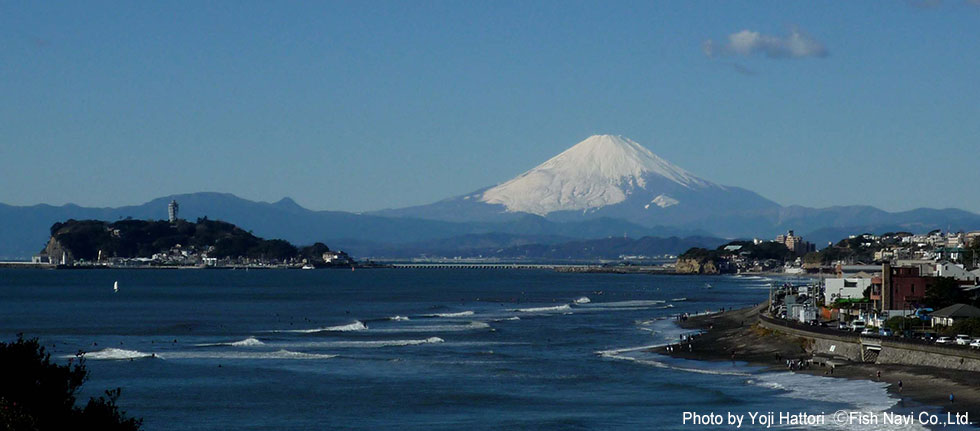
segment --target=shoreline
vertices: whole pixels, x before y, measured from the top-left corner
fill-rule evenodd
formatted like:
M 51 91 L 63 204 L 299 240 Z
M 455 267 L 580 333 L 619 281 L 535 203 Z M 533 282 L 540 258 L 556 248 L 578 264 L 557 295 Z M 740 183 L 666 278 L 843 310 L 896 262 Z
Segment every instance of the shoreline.
M 758 325 L 758 313 L 765 305 L 761 305 L 714 314 L 691 317 L 678 323 L 681 328 L 703 331 L 701 335 L 694 337 L 689 350 L 684 348 L 668 352 L 666 346 L 650 349 L 655 353 L 678 358 L 715 362 L 726 361 L 739 361 L 774 371 L 791 371 L 797 373 L 854 380 L 880 381 L 887 384 L 886 391 L 900 402 L 909 401 L 923 405 L 937 407 L 948 413 L 969 413 L 974 427 L 980 422 L 980 373 L 967 371 L 930 367 L 849 362 L 831 368 L 815 365 L 808 368 L 791 370 L 787 368 L 786 360 L 806 360 L 812 356 L 806 349 L 807 339 L 773 332 Z M 954 394 L 954 403 L 949 401 L 949 394 Z M 897 387 L 900 380 L 903 388 Z

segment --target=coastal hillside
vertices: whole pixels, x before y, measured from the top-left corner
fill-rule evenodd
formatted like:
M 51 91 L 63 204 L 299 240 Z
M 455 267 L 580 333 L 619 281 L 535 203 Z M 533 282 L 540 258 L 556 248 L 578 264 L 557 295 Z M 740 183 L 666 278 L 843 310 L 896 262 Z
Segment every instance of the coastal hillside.
M 50 229 L 50 239 L 40 255 L 49 256 L 52 262 L 86 261 L 93 262 L 101 260 L 138 258 L 175 261 L 199 260 L 205 257 L 217 259 L 249 259 L 276 262 L 304 259 L 312 261 L 322 261 L 322 254 L 331 250 L 321 243 L 299 249 L 287 241 L 279 239 L 263 239 L 230 223 L 202 218 L 194 222 L 178 219 L 173 222 L 126 219 L 114 222 L 95 220 L 70 220 L 53 224 Z

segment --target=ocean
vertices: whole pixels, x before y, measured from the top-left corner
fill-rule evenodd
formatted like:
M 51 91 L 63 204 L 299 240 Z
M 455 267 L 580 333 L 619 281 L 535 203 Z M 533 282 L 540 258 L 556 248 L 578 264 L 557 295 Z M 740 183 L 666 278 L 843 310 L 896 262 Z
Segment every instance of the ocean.
M 672 315 L 754 305 L 767 298 L 769 279 L 761 277 L 716 277 L 559 273 L 548 270 L 462 269 L 280 270 L 104 270 L 53 271 L 0 269 L 0 338 L 11 341 L 18 333 L 39 338 L 57 360 L 65 361 L 83 351 L 91 376 L 84 389 L 85 398 L 121 386 L 120 405 L 128 414 L 143 417 L 145 430 L 215 430 L 424 429 L 428 430 L 735 429 L 729 425 L 685 423 L 685 412 L 722 416 L 756 413 L 803 412 L 827 419 L 838 410 L 881 412 L 940 412 L 887 394 L 883 384 L 768 371 L 737 362 L 705 362 L 667 358 L 639 348 L 673 342 L 684 332 L 675 325 Z M 773 426 L 790 429 L 863 429 L 857 426 L 839 426 L 828 420 L 826 424 Z M 864 429 L 921 429 L 921 426 L 869 426 Z M 742 429 L 766 429 L 764 425 L 743 424 Z

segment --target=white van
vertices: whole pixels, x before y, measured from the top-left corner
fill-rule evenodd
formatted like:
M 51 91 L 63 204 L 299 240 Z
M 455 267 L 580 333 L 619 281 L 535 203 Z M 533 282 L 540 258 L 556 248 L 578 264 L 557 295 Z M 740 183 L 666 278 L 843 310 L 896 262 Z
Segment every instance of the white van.
M 866 325 L 864 321 L 860 320 L 856 320 L 852 322 L 851 323 L 851 330 L 855 332 L 860 332 L 866 328 Z

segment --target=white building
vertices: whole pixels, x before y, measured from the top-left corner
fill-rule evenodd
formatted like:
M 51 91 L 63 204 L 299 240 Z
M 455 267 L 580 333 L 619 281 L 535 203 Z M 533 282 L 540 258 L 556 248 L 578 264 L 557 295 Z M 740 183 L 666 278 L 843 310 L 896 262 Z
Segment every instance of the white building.
M 177 219 L 179 210 L 179 204 L 173 199 L 168 205 L 168 218 L 170 223 L 174 223 Z
M 941 262 L 936 264 L 936 268 L 935 275 L 939 277 L 950 277 L 960 281 L 969 281 L 976 284 L 979 280 L 977 274 L 966 270 L 962 265 L 950 263 L 951 262 Z
M 858 299 L 863 298 L 863 293 L 871 284 L 871 278 L 860 278 L 854 277 L 852 278 L 829 278 L 824 280 L 824 286 L 825 304 L 828 305 L 838 299 Z

